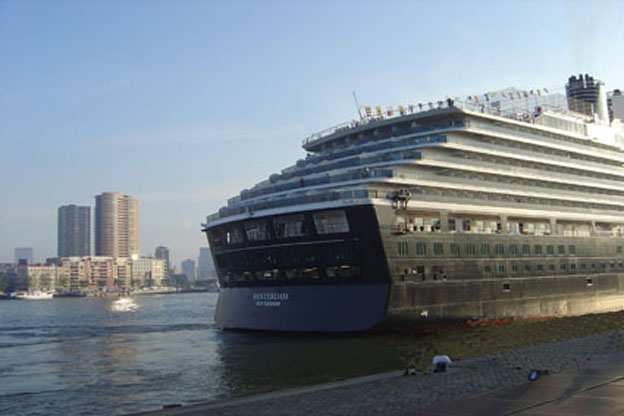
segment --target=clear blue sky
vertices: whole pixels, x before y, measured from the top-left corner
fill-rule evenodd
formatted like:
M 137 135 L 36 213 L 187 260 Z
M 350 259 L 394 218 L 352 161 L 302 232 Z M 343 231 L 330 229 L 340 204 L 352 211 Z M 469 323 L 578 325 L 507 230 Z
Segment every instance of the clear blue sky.
M 140 198 L 140 241 L 142 254 L 152 254 L 156 245 L 168 245 L 175 261 L 197 257 L 199 247 L 206 244 L 199 227 L 206 215 L 215 211 L 230 197 L 304 156 L 300 141 L 310 133 L 356 117 L 351 91 L 356 90 L 361 104 L 387 106 L 479 93 L 514 86 L 518 88 L 563 87 L 568 75 L 588 72 L 605 81 L 608 89 L 624 88 L 624 2 L 620 1 L 351 1 L 263 1 L 117 0 L 98 1 L 0 0 L 0 171 L 2 195 L 0 202 L 0 261 L 13 261 L 13 247 L 33 246 L 37 261 L 56 255 L 56 211 L 64 204 L 94 205 L 94 196 L 105 191 L 118 191 Z

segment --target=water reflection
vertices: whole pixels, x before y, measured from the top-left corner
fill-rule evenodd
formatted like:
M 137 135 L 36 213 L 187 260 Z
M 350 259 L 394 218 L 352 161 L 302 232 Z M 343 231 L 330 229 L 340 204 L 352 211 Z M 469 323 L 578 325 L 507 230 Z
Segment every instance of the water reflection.
M 121 298 L 111 303 L 111 310 L 117 312 L 132 312 L 138 309 L 139 305 L 135 301 L 133 298 Z

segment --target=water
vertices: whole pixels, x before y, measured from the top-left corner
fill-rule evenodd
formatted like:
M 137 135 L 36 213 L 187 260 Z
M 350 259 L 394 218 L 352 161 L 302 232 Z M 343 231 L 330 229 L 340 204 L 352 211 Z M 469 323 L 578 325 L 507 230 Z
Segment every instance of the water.
M 216 328 L 213 319 L 217 295 L 212 293 L 137 297 L 130 300 L 84 298 L 70 298 L 39 301 L 0 301 L 0 414 L 38 415 L 79 414 L 120 414 L 161 408 L 164 404 L 187 403 L 228 398 L 248 394 L 342 379 L 404 368 L 407 363 L 423 370 L 437 353 L 450 355 L 454 360 L 490 354 L 542 342 L 624 329 L 624 312 L 539 321 L 524 321 L 501 326 L 463 327 L 427 332 L 406 332 L 401 334 L 319 335 L 284 335 L 264 333 L 222 331 Z
M 116 299 L 75 298 L 40 301 L 0 301 L 0 414 L 116 414 L 160 408 L 165 404 L 221 399 L 251 393 L 341 379 L 401 368 L 401 339 L 387 335 L 343 336 L 300 336 L 221 331 L 215 327 L 213 318 L 217 295 L 210 293 L 146 296 L 120 302 Z

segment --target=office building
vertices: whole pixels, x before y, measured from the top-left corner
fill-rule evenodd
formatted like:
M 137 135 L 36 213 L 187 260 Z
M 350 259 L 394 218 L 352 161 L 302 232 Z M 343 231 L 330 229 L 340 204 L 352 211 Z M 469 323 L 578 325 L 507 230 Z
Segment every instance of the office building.
M 209 247 L 200 247 L 200 252 L 198 260 L 198 268 L 197 272 L 199 280 L 211 279 L 215 279 L 216 275 L 212 258 L 211 252 Z
M 19 264 L 21 259 L 23 264 L 25 260 L 27 264 L 34 264 L 34 249 L 31 247 L 18 247 L 20 248 L 15 248 L 14 253 L 15 264 Z
M 194 260 L 190 259 L 185 259 L 181 264 L 182 275 L 183 274 L 185 274 L 188 280 L 188 281 L 195 280 L 196 280 L 196 263 Z
M 164 246 L 158 246 L 155 250 L 155 258 L 165 260 L 165 271 L 167 276 L 171 275 L 170 274 L 170 262 L 169 257 L 170 253 L 168 248 Z
M 138 199 L 115 192 L 107 192 L 100 195 L 96 196 L 95 217 L 95 252 L 96 256 L 127 257 L 138 256 L 139 252 L 139 224 Z
M 87 206 L 66 205 L 62 206 L 58 209 L 58 245 L 57 247 L 58 257 L 79 256 L 86 256 L 90 255 L 91 207 Z

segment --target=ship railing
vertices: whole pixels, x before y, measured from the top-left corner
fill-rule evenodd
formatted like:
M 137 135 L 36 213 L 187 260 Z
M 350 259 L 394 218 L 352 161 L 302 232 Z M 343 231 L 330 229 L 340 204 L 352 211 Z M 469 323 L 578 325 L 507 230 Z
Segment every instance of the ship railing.
M 266 201 L 241 207 L 224 207 L 220 209 L 218 213 L 213 214 L 206 217 L 207 223 L 213 222 L 220 219 L 235 215 L 246 213 L 252 213 L 263 210 L 289 206 L 323 202 L 328 202 L 341 200 L 378 198 L 378 192 L 373 190 L 359 189 L 354 190 L 334 191 L 325 192 L 312 195 L 300 195 L 288 198 L 282 198 L 271 201 Z

